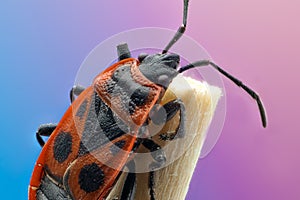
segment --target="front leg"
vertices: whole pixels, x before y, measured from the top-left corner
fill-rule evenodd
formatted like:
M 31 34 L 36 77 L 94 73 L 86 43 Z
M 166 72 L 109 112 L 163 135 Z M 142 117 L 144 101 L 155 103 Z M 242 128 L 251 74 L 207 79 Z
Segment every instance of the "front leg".
M 184 137 L 185 133 L 185 122 L 186 120 L 185 107 L 184 103 L 179 99 L 175 99 L 165 104 L 161 107 L 157 109 L 155 106 L 151 111 L 150 115 L 151 119 L 154 124 L 161 125 L 165 120 L 166 118 L 166 122 L 172 119 L 176 115 L 179 110 L 180 112 L 180 121 L 178 126 L 174 132 L 171 136 L 166 136 L 169 134 L 163 133 L 160 136 L 162 140 L 171 140 L 176 138 L 177 137 L 181 138 Z

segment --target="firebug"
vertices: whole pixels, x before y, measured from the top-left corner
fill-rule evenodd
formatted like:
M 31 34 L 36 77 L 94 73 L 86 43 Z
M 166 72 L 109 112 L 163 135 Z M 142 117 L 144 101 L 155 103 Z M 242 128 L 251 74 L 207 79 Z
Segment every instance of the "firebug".
M 166 121 L 171 120 L 179 111 L 180 119 L 175 136 L 169 139 L 183 138 L 185 134 L 185 106 L 179 98 L 157 107 L 170 83 L 179 74 L 190 69 L 209 65 L 215 69 L 245 91 L 257 102 L 263 126 L 266 127 L 266 117 L 263 105 L 257 93 L 210 60 L 202 60 L 194 62 L 185 66 L 179 67 L 180 55 L 168 53 L 169 49 L 180 39 L 186 29 L 189 0 L 184 0 L 183 23 L 161 53 L 151 55 L 141 54 L 137 59 L 131 57 L 131 53 L 126 43 L 117 46 L 118 61 L 95 77 L 90 87 L 74 86 L 70 92 L 70 98 L 72 103 L 58 124 L 45 124 L 40 126 L 36 134 L 37 140 L 43 148 L 34 168 L 29 187 L 29 200 L 54 200 L 67 199 L 74 200 L 83 199 L 94 200 L 105 199 L 118 179 L 122 170 L 125 166 L 134 171 L 135 167 L 132 154 L 142 145 L 152 153 L 153 161 L 149 166 L 149 194 L 151 200 L 155 200 L 154 183 L 154 171 L 166 162 L 166 157 L 162 148 L 149 137 L 148 123 L 160 123 L 160 114 L 163 108 L 166 112 Z M 136 173 L 128 173 L 120 198 L 122 200 L 133 199 Z M 42 136 L 50 136 L 45 144 Z M 114 164 L 114 168 L 107 167 L 106 163 Z

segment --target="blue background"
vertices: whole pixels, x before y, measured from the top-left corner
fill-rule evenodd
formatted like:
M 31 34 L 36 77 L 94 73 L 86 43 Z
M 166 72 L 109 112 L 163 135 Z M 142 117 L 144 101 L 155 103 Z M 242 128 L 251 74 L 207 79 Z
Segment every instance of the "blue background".
M 268 112 L 269 128 L 262 130 L 255 102 L 229 81 L 224 81 L 227 92 L 227 116 L 223 132 L 219 141 L 210 155 L 198 163 L 190 188 L 187 199 L 224 200 L 240 199 L 263 200 L 267 199 L 280 200 L 284 199 L 295 200 L 300 199 L 299 185 L 300 181 L 299 132 L 299 104 L 300 100 L 299 85 L 300 64 L 299 60 L 300 34 L 299 13 L 300 4 L 298 0 L 291 0 L 284 4 L 280 1 L 268 0 L 254 0 L 250 1 L 226 0 L 203 1 L 191 0 L 188 29 L 187 34 L 204 46 L 216 61 L 238 77 L 245 81 L 261 94 Z M 48 1 L 26 0 L 28 1 L 2 0 L 0 6 L 0 92 L 1 96 L 0 113 L 1 132 L 0 147 L 0 183 L 1 199 L 27 199 L 27 189 L 34 163 L 41 149 L 35 139 L 35 131 L 40 124 L 59 121 L 69 104 L 68 92 L 73 84 L 76 73 L 83 60 L 95 46 L 113 34 L 133 28 L 153 26 L 176 29 L 181 22 L 182 0 L 169 0 L 161 1 L 155 0 L 101 1 L 60 1 L 56 0 Z

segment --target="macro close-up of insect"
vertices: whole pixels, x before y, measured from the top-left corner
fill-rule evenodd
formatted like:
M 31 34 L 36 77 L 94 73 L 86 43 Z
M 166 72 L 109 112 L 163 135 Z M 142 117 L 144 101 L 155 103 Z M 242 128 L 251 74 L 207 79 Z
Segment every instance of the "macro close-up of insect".
M 134 154 L 142 145 L 151 153 L 153 161 L 149 164 L 149 178 L 148 183 L 150 200 L 157 200 L 155 192 L 155 170 L 165 165 L 167 158 L 161 146 L 152 140 L 148 128 L 150 123 L 159 125 L 165 121 L 171 121 L 175 115 L 179 115 L 179 122 L 174 134 L 164 140 L 173 140 L 184 138 L 186 133 L 186 121 L 185 104 L 178 98 L 164 104 L 160 103 L 173 79 L 182 73 L 194 68 L 200 68 L 206 66 L 210 66 L 240 88 L 256 101 L 260 115 L 263 128 L 267 126 L 267 122 L 265 110 L 259 96 L 256 92 L 219 66 L 211 60 L 199 60 L 180 67 L 180 55 L 169 52 L 174 44 L 180 41 L 181 36 L 185 33 L 187 24 L 189 0 L 183 0 L 183 17 L 182 24 L 163 50 L 154 54 L 141 54 L 136 58 L 131 57 L 130 44 L 124 43 L 116 46 L 118 61 L 96 75 L 89 88 L 78 85 L 73 86 L 70 92 L 71 105 L 67 110 L 58 124 L 51 123 L 41 125 L 36 132 L 36 138 L 42 149 L 34 167 L 29 187 L 29 200 L 55 200 L 70 199 L 74 200 L 87 199 L 91 200 L 106 199 L 120 176 L 124 167 L 129 168 L 131 172 L 135 170 Z M 128 173 L 119 200 L 134 199 L 136 180 L 135 173 Z M 49 137 L 45 142 L 44 137 Z

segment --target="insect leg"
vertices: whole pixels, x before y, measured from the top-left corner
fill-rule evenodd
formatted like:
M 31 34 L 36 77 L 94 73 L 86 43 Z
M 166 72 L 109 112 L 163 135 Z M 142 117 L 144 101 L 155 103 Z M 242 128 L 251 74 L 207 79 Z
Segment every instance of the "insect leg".
M 154 192 L 155 185 L 154 174 L 154 170 L 160 167 L 165 164 L 166 160 L 166 156 L 164 151 L 161 149 L 160 145 L 156 144 L 153 140 L 148 139 L 144 139 L 143 144 L 146 148 L 150 150 L 152 156 L 155 161 L 156 162 L 152 162 L 149 166 L 150 171 L 149 174 L 149 181 L 148 183 L 150 195 L 150 200 L 155 200 L 155 190 Z
M 197 67 L 207 66 L 210 65 L 215 69 L 233 82 L 238 86 L 240 87 L 245 91 L 257 102 L 259 109 L 263 127 L 266 127 L 267 123 L 266 115 L 264 107 L 260 98 L 258 94 L 250 88 L 242 83 L 243 82 L 239 80 L 230 74 L 214 63 L 212 61 L 208 60 L 202 60 L 192 63 L 180 68 L 177 72 L 181 73 L 187 70 Z
M 174 137 L 180 137 L 180 138 L 184 137 L 185 133 L 185 117 L 186 119 L 185 112 L 185 107 L 183 102 L 179 99 L 175 99 L 165 104 L 157 111 L 151 116 L 153 123 L 158 124 L 162 123 L 164 120 L 159 118 L 165 117 L 163 116 L 163 112 L 165 112 L 167 115 L 166 120 L 168 121 L 172 119 L 179 110 L 180 112 L 180 121 L 178 126 L 174 132 L 175 133 L 173 138 L 171 139 L 174 139 Z
M 165 164 L 166 160 L 166 156 L 164 151 L 162 150 L 160 145 L 156 144 L 153 140 L 145 138 L 142 144 L 148 149 L 149 149 L 154 160 L 149 166 L 149 167 L 151 171 L 155 170 L 155 169 L 160 167 Z
M 168 44 L 164 49 L 162 52 L 162 54 L 163 54 L 167 53 L 170 48 L 177 42 L 184 33 L 186 29 L 187 20 L 188 6 L 189 0 L 184 0 L 183 18 L 183 20 L 182 24 L 177 31 L 171 40 Z
M 120 61 L 131 57 L 131 54 L 127 43 L 124 43 L 120 44 L 117 46 L 118 60 Z
M 149 180 L 148 185 L 150 192 L 150 200 L 154 200 L 156 199 L 155 196 L 155 190 L 154 192 L 155 182 L 154 177 L 155 173 L 154 171 L 150 171 L 149 174 Z
M 80 92 L 82 92 L 86 89 L 82 86 L 78 85 L 74 85 L 70 91 L 70 99 L 71 103 L 74 101 L 75 97 L 75 95 L 78 96 L 82 93 Z
M 39 127 L 36 133 L 36 138 L 41 147 L 43 147 L 45 143 L 45 142 L 42 137 L 43 136 L 50 136 L 52 132 L 53 132 L 57 125 L 57 124 L 50 123 L 48 124 L 44 124 Z
M 134 198 L 136 190 L 136 174 L 134 173 L 135 171 L 135 163 L 133 160 L 127 164 L 127 168 L 128 166 L 130 172 L 127 175 L 122 191 L 120 200 L 134 200 Z

